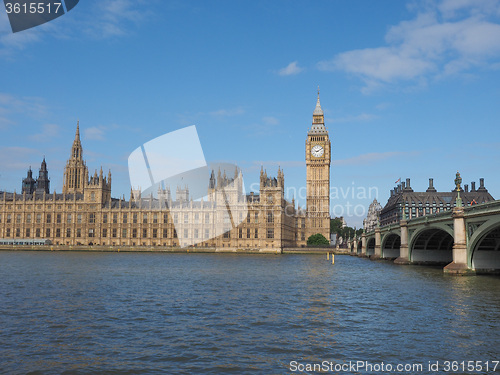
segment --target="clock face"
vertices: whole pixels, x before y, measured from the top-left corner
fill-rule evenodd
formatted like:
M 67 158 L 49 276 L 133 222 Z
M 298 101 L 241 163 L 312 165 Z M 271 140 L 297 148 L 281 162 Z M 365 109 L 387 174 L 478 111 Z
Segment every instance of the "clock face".
M 321 157 L 323 155 L 324 151 L 323 147 L 319 145 L 316 145 L 312 147 L 311 154 L 315 157 Z

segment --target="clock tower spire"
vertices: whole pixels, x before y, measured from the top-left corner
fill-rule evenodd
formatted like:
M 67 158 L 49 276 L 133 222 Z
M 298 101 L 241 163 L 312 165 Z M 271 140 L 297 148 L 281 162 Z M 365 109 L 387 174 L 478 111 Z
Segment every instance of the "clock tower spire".
M 317 233 L 321 233 L 329 240 L 330 228 L 330 179 L 331 145 L 328 132 L 325 126 L 324 121 L 324 114 L 320 103 L 319 86 L 316 106 L 313 113 L 312 125 L 308 132 L 306 142 L 306 201 L 307 205 L 306 210 L 307 229 L 306 238 Z

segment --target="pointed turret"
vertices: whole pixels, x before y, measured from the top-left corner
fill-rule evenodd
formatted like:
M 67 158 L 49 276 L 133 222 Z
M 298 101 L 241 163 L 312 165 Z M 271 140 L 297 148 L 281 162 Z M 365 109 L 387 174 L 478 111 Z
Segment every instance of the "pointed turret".
M 31 166 L 30 165 L 26 178 L 22 180 L 22 193 L 25 194 L 31 194 L 35 191 L 36 187 L 36 181 L 37 180 L 33 179 Z
M 83 193 L 84 186 L 88 181 L 88 171 L 83 158 L 83 151 L 80 139 L 79 123 L 78 121 L 74 141 L 72 147 L 70 158 L 68 160 L 65 169 L 64 175 L 63 194 L 76 193 Z
M 48 177 L 48 172 L 47 165 L 45 159 L 45 155 L 44 157 L 39 170 L 39 176 L 37 180 L 36 189 L 36 191 L 41 192 L 49 193 L 50 183 L 50 181 Z
M 47 166 L 45 158 L 45 155 L 41 164 L 41 168 L 40 171 L 47 171 Z
M 284 187 L 284 174 L 280 167 L 279 167 L 277 175 L 278 186 L 280 187 Z
M 77 126 L 76 130 L 75 137 L 72 148 L 72 158 L 75 159 L 81 160 L 82 158 L 82 149 L 80 137 L 79 125 L 79 121 L 77 121 Z
M 209 189 L 215 189 L 216 185 L 216 182 L 214 170 L 212 169 L 209 182 Z
M 220 188 L 222 187 L 222 177 L 220 167 L 219 168 L 217 176 L 217 187 Z

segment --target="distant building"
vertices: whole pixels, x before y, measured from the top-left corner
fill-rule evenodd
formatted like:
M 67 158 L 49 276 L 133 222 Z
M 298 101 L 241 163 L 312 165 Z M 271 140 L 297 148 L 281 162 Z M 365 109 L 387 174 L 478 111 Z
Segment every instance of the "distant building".
M 403 206 L 404 206 L 407 219 L 411 219 L 452 209 L 455 205 L 457 194 L 456 188 L 449 192 L 437 192 L 433 185 L 433 179 L 429 178 L 429 186 L 425 192 L 414 192 L 410 185 L 410 180 L 408 177 L 405 182 L 391 190 L 389 199 L 386 205 L 380 212 L 380 225 L 384 226 L 397 223 L 401 220 Z M 460 191 L 460 196 L 463 202 L 464 206 L 479 204 L 495 200 L 484 186 L 484 179 L 480 177 L 480 185 L 477 191 L 475 182 L 472 182 L 470 191 L 467 184 Z
M 378 199 L 374 199 L 372 203 L 370 205 L 368 211 L 367 216 L 363 221 L 363 227 L 365 231 L 366 232 L 370 232 L 374 230 L 379 220 L 380 211 L 382 210 L 382 206 L 381 205 L 377 200 Z

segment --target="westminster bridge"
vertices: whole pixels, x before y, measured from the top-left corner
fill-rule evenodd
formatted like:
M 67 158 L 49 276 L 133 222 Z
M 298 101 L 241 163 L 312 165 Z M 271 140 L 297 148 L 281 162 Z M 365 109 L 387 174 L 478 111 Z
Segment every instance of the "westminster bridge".
M 494 273 L 500 273 L 500 200 L 487 203 L 465 207 L 455 207 L 451 210 L 407 220 L 403 218 L 399 224 L 388 225 L 383 227 L 376 227 L 374 231 L 365 233 L 360 237 L 349 241 L 348 246 L 352 255 L 364 256 L 373 259 L 384 259 L 393 260 L 398 264 L 428 264 L 445 266 L 444 272 L 453 274 Z

